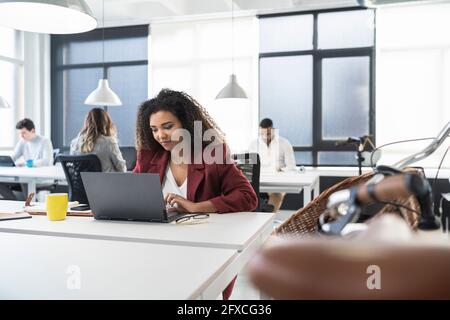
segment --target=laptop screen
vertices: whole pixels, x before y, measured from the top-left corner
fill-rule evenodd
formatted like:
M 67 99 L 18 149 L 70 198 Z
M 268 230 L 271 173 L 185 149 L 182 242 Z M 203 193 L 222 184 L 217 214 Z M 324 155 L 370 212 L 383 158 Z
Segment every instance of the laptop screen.
M 16 165 L 10 156 L 0 156 L 0 166 L 3 167 L 13 167 Z

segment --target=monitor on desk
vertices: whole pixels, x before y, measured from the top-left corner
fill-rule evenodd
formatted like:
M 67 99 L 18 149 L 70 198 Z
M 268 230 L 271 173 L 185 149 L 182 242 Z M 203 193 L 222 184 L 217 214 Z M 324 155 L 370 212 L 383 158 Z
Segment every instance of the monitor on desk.
M 15 165 L 14 161 L 13 160 L 10 156 L 0 156 L 0 167 L 14 167 Z

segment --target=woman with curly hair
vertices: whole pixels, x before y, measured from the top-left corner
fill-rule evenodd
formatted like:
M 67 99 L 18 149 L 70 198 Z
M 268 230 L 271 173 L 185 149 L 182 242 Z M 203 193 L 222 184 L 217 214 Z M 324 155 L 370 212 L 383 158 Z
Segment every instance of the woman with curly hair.
M 205 109 L 194 99 L 186 93 L 166 89 L 162 89 L 156 97 L 142 103 L 138 112 L 136 134 L 137 162 L 133 172 L 138 173 L 159 173 L 166 203 L 180 212 L 197 213 L 224 213 L 244 211 L 253 211 L 257 207 L 258 199 L 248 180 L 229 158 L 228 150 L 222 133 Z M 234 283 L 234 279 L 223 293 L 223 299 L 229 299 Z

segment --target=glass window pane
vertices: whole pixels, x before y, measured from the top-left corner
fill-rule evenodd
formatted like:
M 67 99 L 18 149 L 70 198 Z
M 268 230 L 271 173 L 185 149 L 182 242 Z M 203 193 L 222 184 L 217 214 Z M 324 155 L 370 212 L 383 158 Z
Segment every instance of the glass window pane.
M 264 58 L 260 59 L 260 118 L 271 118 L 274 123 L 274 127 L 279 129 L 279 134 L 289 140 L 293 146 L 312 146 L 312 75 L 313 63 L 312 56 L 289 56 L 287 57 L 278 57 Z
M 339 58 L 323 59 L 322 64 L 322 129 L 323 139 L 342 139 L 352 136 L 360 136 L 369 134 L 369 92 L 370 62 L 369 57 L 349 57 L 347 58 Z
M 354 11 L 327 13 L 319 14 L 318 19 L 318 45 L 319 49 L 344 48 L 373 46 L 374 42 L 374 14 L 373 10 L 356 10 Z
M 296 163 L 296 164 L 300 166 L 301 165 L 312 165 L 313 163 L 313 159 L 312 152 L 308 151 L 298 151 L 294 152 Z
M 23 95 L 22 89 L 22 82 L 23 67 L 12 63 L 0 60 L 0 95 L 10 106 L 10 108 L 0 108 L 0 147 L 13 147 L 15 142 L 16 132 L 15 127 L 17 110 L 21 104 L 20 100 Z
M 2 27 L 0 25 L 0 56 L 3 56 L 18 59 L 23 59 L 22 48 L 22 41 L 21 32 L 13 29 Z
M 307 50 L 311 50 L 313 47 L 313 15 L 295 15 L 293 16 L 287 16 L 267 18 L 260 18 L 260 52 L 275 52 L 284 51 Z
M 354 152 L 319 152 L 318 155 L 318 159 L 319 165 L 357 165 L 356 155 L 356 151 Z
M 122 106 L 114 107 L 108 107 L 108 111 L 112 119 L 117 126 L 119 142 L 120 145 L 130 146 L 134 146 L 136 116 L 139 105 L 147 98 L 148 89 L 147 82 L 147 65 L 140 65 L 138 66 L 131 66 L 110 68 L 108 77 L 111 87 L 120 98 L 122 102 Z
M 142 60 L 147 60 L 147 39 L 143 39 L 139 37 L 132 37 L 134 38 L 105 39 L 104 53 L 105 55 L 105 62 L 129 61 Z M 69 42 L 65 63 L 70 64 L 95 63 L 103 62 L 102 53 L 102 41 L 101 38 L 99 40 L 91 41 L 77 41 Z M 126 51 L 122 49 L 126 47 Z
M 73 139 L 77 136 L 83 124 L 86 115 L 90 109 L 94 108 L 94 106 L 85 105 L 84 102 L 87 97 L 93 90 L 97 88 L 98 82 L 101 78 L 103 73 L 101 68 L 87 68 L 85 69 L 77 69 L 64 71 L 63 78 L 64 76 L 64 145 L 69 146 L 72 139 Z

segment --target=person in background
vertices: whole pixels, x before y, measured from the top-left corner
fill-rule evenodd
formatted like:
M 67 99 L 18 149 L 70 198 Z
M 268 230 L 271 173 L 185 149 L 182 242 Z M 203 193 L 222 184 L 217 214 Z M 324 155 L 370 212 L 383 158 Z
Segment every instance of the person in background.
M 166 89 L 162 89 L 156 97 L 142 103 L 139 109 L 136 128 L 136 148 L 138 152 L 137 162 L 133 173 L 158 173 L 167 205 L 171 206 L 180 212 L 193 213 L 227 213 L 245 211 L 253 211 L 257 207 L 258 199 L 252 187 L 247 179 L 231 160 L 227 161 L 229 154 L 222 133 L 208 113 L 199 103 L 186 93 Z M 222 293 L 224 299 L 229 299 L 234 285 L 235 278 Z M 221 153 L 217 161 L 208 161 L 210 147 L 214 146 L 214 154 Z M 213 134 L 214 140 L 202 140 L 206 133 Z M 199 148 L 195 148 L 195 139 L 200 139 Z M 187 136 L 178 137 L 179 132 L 184 132 Z M 180 159 L 180 148 L 184 159 Z
M 22 166 L 26 165 L 32 167 L 49 166 L 53 164 L 53 148 L 50 139 L 36 134 L 35 130 L 35 126 L 32 120 L 26 118 L 16 123 L 16 129 L 19 131 L 21 139 L 18 144 L 17 144 L 11 157 L 17 166 Z
M 261 163 L 261 171 L 269 173 L 283 171 L 291 171 L 296 170 L 296 163 L 293 148 L 288 140 L 278 135 L 277 131 L 273 126 L 273 121 L 267 117 L 260 121 L 259 130 L 259 138 L 251 142 L 249 149 L 250 152 L 256 152 L 259 154 Z M 268 193 L 269 198 L 268 204 L 274 206 L 274 212 L 277 212 L 281 206 L 285 195 L 285 193 Z
M 118 143 L 115 126 L 107 112 L 100 108 L 93 108 L 87 115 L 85 119 L 84 124 L 80 132 L 76 138 L 72 140 L 70 147 L 70 154 L 76 155 L 90 153 L 95 153 L 100 160 L 103 172 L 126 172 L 126 163 L 122 156 Z

